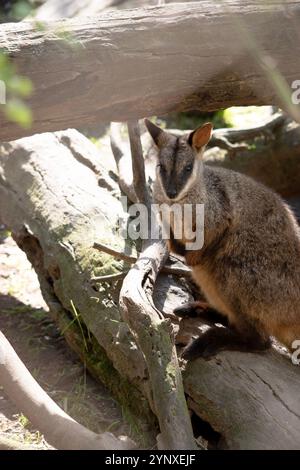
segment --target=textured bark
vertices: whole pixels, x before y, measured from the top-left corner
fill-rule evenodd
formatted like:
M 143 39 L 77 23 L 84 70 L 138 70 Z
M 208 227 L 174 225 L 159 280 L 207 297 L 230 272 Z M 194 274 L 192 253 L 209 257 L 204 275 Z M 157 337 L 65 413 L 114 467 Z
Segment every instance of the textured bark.
M 223 352 L 216 358 L 209 361 L 199 360 L 189 364 L 185 372 L 184 379 L 185 390 L 190 399 L 188 404 L 200 417 L 211 424 L 214 430 L 219 432 L 222 437 L 218 444 L 218 448 L 240 449 L 244 450 L 251 449 L 300 449 L 300 409 L 299 398 L 300 366 L 293 366 L 289 360 L 274 352 L 266 354 L 237 353 Z
M 140 130 L 138 122 L 129 122 L 128 129 L 132 159 L 133 187 L 138 202 L 144 204 L 148 210 L 148 239 L 143 241 L 142 250 L 138 259 L 125 278 L 120 293 L 120 306 L 122 314 L 134 333 L 138 344 L 144 355 L 150 377 L 153 400 L 161 431 L 158 443 L 159 449 L 188 449 L 192 450 L 197 448 L 185 399 L 180 368 L 178 362 L 171 324 L 154 305 L 153 298 L 154 288 L 158 275 L 168 258 L 168 251 L 164 240 L 151 240 L 151 228 L 150 224 L 151 208 L 151 201 L 146 182 L 145 167 L 140 136 Z
M 64 133 L 38 135 L 0 146 L 0 211 L 2 220 L 11 227 L 15 241 L 26 253 L 38 274 L 43 294 L 54 317 L 70 344 L 87 364 L 92 373 L 103 381 L 122 402 L 141 421 L 151 423 L 153 428 L 154 421 L 150 406 L 154 410 L 148 373 L 142 353 L 138 349 L 126 323 L 122 320 L 117 306 L 120 286 L 120 282 L 96 283 L 94 277 L 128 271 L 128 265 L 94 249 L 93 244 L 98 240 L 120 251 L 124 250 L 125 241 L 114 234 L 112 230 L 120 216 L 124 215 L 120 202 L 105 188 L 99 186 L 99 172 L 95 173 L 82 157 L 94 162 L 99 155 L 95 147 L 93 154 L 84 152 L 85 147 L 90 148 L 88 139 L 73 131 Z M 192 299 L 188 289 L 182 289 L 182 284 L 166 275 L 160 275 L 154 300 L 159 309 L 171 314 L 179 299 L 184 302 Z M 81 320 L 90 333 L 86 341 L 82 341 L 80 334 L 74 333 L 70 325 L 74 319 L 73 303 Z M 75 146 L 67 145 L 68 139 L 76 133 L 76 153 Z M 130 252 L 128 245 L 125 251 Z M 148 398 L 148 403 L 142 395 Z
M 109 191 L 98 186 L 98 176 L 78 156 L 80 139 L 77 133 L 77 145 L 76 158 L 62 137 L 64 133 L 35 136 L 0 146 L 0 211 L 2 220 L 11 227 L 16 241 L 26 253 L 38 273 L 43 293 L 53 315 L 58 322 L 68 341 L 82 358 L 95 376 L 102 378 L 120 400 L 136 409 L 136 413 L 145 415 L 153 425 L 153 416 L 149 411 L 149 407 L 156 413 L 148 371 L 144 358 L 117 307 L 119 288 L 116 282 L 111 288 L 105 283 L 94 285 L 93 277 L 117 273 L 129 268 L 108 255 L 92 249 L 94 242 L 99 241 L 120 251 L 126 251 L 124 244 L 111 230 L 118 213 L 121 209 L 118 202 Z M 190 408 L 222 435 L 218 448 L 247 448 L 252 449 L 281 448 L 300 449 L 300 417 L 298 394 L 300 375 L 300 367 L 293 366 L 289 358 L 280 356 L 276 351 L 263 354 L 249 354 L 226 351 L 210 361 L 198 360 L 188 365 L 184 373 L 184 386 Z M 191 299 L 191 294 L 185 283 L 168 276 L 160 274 L 154 288 L 154 300 L 156 308 L 170 316 L 174 307 Z M 71 300 L 75 306 L 86 335 L 85 343 L 80 334 L 73 332 L 74 323 L 70 325 L 74 317 Z M 198 323 L 191 320 L 191 329 L 195 334 Z M 82 151 L 87 140 L 81 136 Z
M 215 110 L 233 105 L 274 104 L 279 101 L 275 84 L 279 82 L 277 71 L 281 73 L 288 86 L 300 77 L 300 66 L 298 50 L 298 25 L 300 17 L 300 4 L 289 0 L 282 5 L 276 1 L 250 3 L 231 0 L 225 3 L 206 1 L 184 4 L 171 4 L 159 7 L 109 12 L 94 18 L 83 18 L 47 23 L 44 30 L 29 22 L 1 25 L 0 47 L 11 56 L 20 73 L 30 77 L 36 90 L 29 102 L 35 118 L 31 129 L 21 129 L 16 125 L 3 119 L 0 128 L 0 141 L 6 141 L 35 133 L 89 125 L 106 121 L 125 121 L 151 115 L 192 109 Z M 291 88 L 286 89 L 289 100 Z

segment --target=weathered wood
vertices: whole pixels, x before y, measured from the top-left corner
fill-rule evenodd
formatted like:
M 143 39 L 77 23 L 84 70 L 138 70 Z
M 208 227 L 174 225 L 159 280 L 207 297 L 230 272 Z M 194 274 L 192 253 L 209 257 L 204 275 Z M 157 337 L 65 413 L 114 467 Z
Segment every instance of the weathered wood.
M 161 431 L 161 435 L 158 440 L 158 448 L 176 450 L 197 449 L 183 389 L 181 373 L 178 362 L 171 324 L 154 305 L 153 298 L 154 288 L 157 278 L 169 255 L 166 244 L 163 240 L 151 240 L 151 200 L 146 181 L 145 166 L 138 122 L 128 122 L 128 129 L 132 158 L 133 186 L 138 202 L 145 205 L 148 210 L 148 239 L 143 241 L 142 250 L 137 261 L 128 273 L 122 285 L 119 302 L 122 315 L 128 323 L 145 358 L 150 377 L 153 400 Z
M 93 244 L 98 240 L 120 251 L 124 251 L 125 241 L 111 231 L 117 224 L 119 217 L 124 215 L 120 202 L 105 188 L 98 186 L 99 172 L 95 173 L 83 158 L 86 145 L 90 149 L 88 140 L 77 132 L 76 147 L 68 144 L 68 135 L 74 136 L 75 131 L 62 133 L 37 135 L 0 146 L 0 216 L 11 228 L 16 242 L 26 253 L 38 274 L 43 294 L 55 319 L 59 324 L 69 343 L 84 360 L 93 374 L 102 380 L 122 402 L 124 407 L 130 410 L 142 420 L 146 416 L 149 423 L 155 421 L 148 405 L 152 406 L 151 389 L 144 359 L 120 314 L 117 306 L 120 284 L 113 283 L 113 290 L 105 283 L 95 285 L 94 277 L 128 271 L 128 265 L 94 249 Z M 186 290 L 180 289 L 181 283 L 162 274 L 157 282 L 159 295 L 154 296 L 157 307 L 167 313 L 171 313 L 178 300 L 188 301 L 192 295 Z M 85 343 L 74 335 L 71 328 L 74 315 L 72 304 L 91 334 Z M 84 156 L 92 161 L 100 160 L 98 152 L 94 146 L 94 154 L 88 153 Z M 126 252 L 135 253 L 130 243 Z M 172 290 L 166 302 L 166 294 L 172 284 Z M 148 397 L 149 404 L 142 396 Z M 77 280 L 73 279 L 75 272 Z
M 105 382 L 126 405 L 130 402 L 138 413 L 146 415 L 150 419 L 149 405 L 155 410 L 146 364 L 117 307 L 119 288 L 107 289 L 103 283 L 96 291 L 92 277 L 117 273 L 124 270 L 124 264 L 94 250 L 93 243 L 98 241 L 124 251 L 124 242 L 110 231 L 120 209 L 118 201 L 105 189 L 98 186 L 98 177 L 84 162 L 82 158 L 75 157 L 69 147 L 55 134 L 43 134 L 0 146 L 0 217 L 10 226 L 19 245 L 26 253 L 38 273 L 43 293 L 50 308 L 69 342 L 86 362 L 89 368 L 96 377 L 105 377 Z M 281 357 L 278 353 L 254 354 L 226 352 L 207 362 L 200 359 L 189 365 L 184 373 L 184 386 L 192 409 L 222 435 L 219 448 L 284 448 L 299 449 L 300 437 L 300 418 L 298 394 L 300 375 L 300 367 L 293 366 L 289 358 Z M 159 275 L 154 291 L 155 307 L 169 315 L 174 307 L 191 299 L 190 291 L 184 289 L 184 284 L 169 276 Z M 89 329 L 85 345 L 80 334 L 75 338 L 71 334 L 73 317 L 71 299 L 84 325 Z M 77 155 L 79 151 L 79 137 L 77 143 Z M 83 148 L 86 139 L 82 137 Z
M 277 94 L 274 90 L 274 66 L 270 75 L 267 64 L 275 64 L 289 85 L 300 76 L 300 64 L 298 60 L 298 31 L 296 26 L 300 18 L 300 6 L 298 2 L 288 1 L 283 5 L 276 1 L 250 3 L 230 0 L 225 3 L 206 1 L 184 4 L 169 4 L 164 6 L 104 13 L 101 17 L 60 21 L 45 24 L 45 31 L 31 22 L 1 25 L 0 47 L 11 56 L 20 73 L 29 77 L 34 82 L 35 92 L 29 102 L 35 115 L 31 130 L 21 129 L 16 125 L 6 121 L 1 116 L 0 141 L 6 141 L 39 132 L 58 130 L 68 127 L 79 127 L 105 121 L 123 121 L 151 115 L 191 109 L 214 110 L 232 105 L 271 104 L 278 102 Z M 249 37 L 254 38 L 259 48 L 259 54 L 255 51 Z
M 292 366 L 291 361 L 274 352 L 260 355 L 248 353 L 237 353 L 223 352 L 210 361 L 198 360 L 188 365 L 184 375 L 185 392 L 193 399 L 187 403 L 203 419 L 211 424 L 214 430 L 219 432 L 222 437 L 218 445 L 219 448 L 240 449 L 245 450 L 252 449 L 300 449 L 300 405 L 299 400 L 300 366 Z

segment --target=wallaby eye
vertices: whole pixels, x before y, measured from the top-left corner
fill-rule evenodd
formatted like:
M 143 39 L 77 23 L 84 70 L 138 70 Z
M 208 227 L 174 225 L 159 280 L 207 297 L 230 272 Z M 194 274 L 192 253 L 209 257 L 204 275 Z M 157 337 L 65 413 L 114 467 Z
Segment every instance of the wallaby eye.
M 184 169 L 185 172 L 190 173 L 192 171 L 193 167 L 193 165 L 191 164 L 187 165 L 186 165 Z
M 157 166 L 159 167 L 161 172 L 164 173 L 166 173 L 166 168 L 164 164 L 161 163 Z

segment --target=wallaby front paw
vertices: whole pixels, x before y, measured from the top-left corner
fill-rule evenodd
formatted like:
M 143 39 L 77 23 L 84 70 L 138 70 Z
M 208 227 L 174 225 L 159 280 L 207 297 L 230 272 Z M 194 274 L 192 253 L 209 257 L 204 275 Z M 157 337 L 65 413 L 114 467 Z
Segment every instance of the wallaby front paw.
M 204 301 L 203 303 L 199 302 L 191 302 L 182 305 L 174 309 L 173 313 L 177 316 L 181 318 L 193 318 L 198 316 L 201 309 L 203 309 L 207 308 L 208 303 L 207 305 Z
M 182 358 L 188 361 L 191 361 L 201 357 L 205 359 L 208 359 L 216 355 L 220 350 L 219 345 L 208 342 L 205 333 L 193 341 L 185 347 L 181 355 Z
M 207 302 L 203 301 L 194 301 L 182 305 L 174 309 L 173 313 L 177 316 L 181 318 L 194 318 L 196 317 L 205 322 L 212 325 L 216 323 L 219 323 L 227 327 L 228 322 L 227 318 L 212 308 L 210 306 Z
M 205 358 L 207 359 L 222 351 L 226 350 L 246 352 L 256 352 L 265 350 L 270 346 L 270 342 L 268 338 L 264 338 L 257 334 L 250 336 L 245 336 L 230 328 L 216 327 L 212 327 L 204 333 L 198 338 L 191 342 L 183 351 L 182 358 L 188 360 L 193 360 L 199 357 Z

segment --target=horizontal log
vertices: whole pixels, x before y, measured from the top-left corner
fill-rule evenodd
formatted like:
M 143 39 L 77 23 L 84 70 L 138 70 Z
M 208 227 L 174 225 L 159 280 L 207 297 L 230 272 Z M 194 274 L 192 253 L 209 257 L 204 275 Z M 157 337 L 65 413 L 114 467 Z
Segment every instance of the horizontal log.
M 271 353 L 258 355 L 249 353 L 232 352 L 224 352 L 209 361 L 199 360 L 189 364 L 184 375 L 185 390 L 188 396 L 193 398 L 187 401 L 191 408 L 205 421 L 210 423 L 213 429 L 222 435 L 217 448 L 241 450 L 266 449 L 283 450 L 300 449 L 300 409 L 298 397 L 300 374 L 300 366 L 293 366 L 289 360 L 272 351 Z
M 1 25 L 0 48 L 10 55 L 19 72 L 32 80 L 35 90 L 29 102 L 34 117 L 31 129 L 22 129 L 1 117 L 0 140 L 7 141 L 35 133 L 89 125 L 106 121 L 122 121 L 171 112 L 195 109 L 210 111 L 233 105 L 274 104 L 278 102 L 277 93 L 273 85 L 278 79 L 276 70 L 280 70 L 289 87 L 300 75 L 300 65 L 298 50 L 298 25 L 300 18 L 300 3 L 291 1 L 284 2 L 284 6 L 275 0 L 267 2 L 242 2 L 235 0 L 229 0 L 225 3 L 206 1 L 110 12 L 94 18 L 84 18 L 45 23 L 43 27 L 32 22 Z

